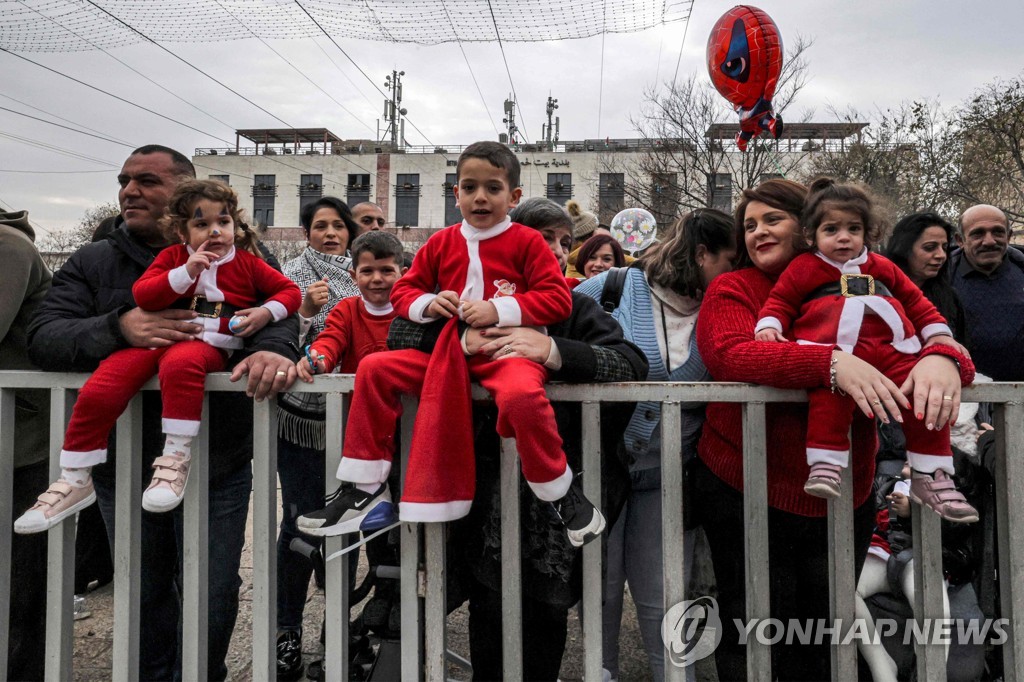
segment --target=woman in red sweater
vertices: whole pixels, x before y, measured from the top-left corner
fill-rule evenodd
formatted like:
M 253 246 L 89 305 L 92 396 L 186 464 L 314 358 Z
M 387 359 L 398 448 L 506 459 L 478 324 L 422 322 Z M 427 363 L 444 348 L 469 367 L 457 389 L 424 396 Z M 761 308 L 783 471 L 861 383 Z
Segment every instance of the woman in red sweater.
M 875 425 L 870 416 L 883 408 L 891 415 L 910 404 L 929 426 L 941 428 L 958 411 L 961 381 L 960 361 L 970 373 L 970 362 L 945 345 L 927 348 L 903 387 L 899 387 L 866 362 L 835 347 L 754 341 L 753 327 L 775 281 L 792 259 L 808 248 L 800 233 L 800 217 L 807 191 L 803 185 L 785 180 L 770 180 L 745 191 L 734 215 L 740 247 L 736 271 L 718 277 L 706 293 L 697 326 L 698 346 L 706 366 L 715 380 L 749 382 L 796 390 L 834 386 L 852 396 L 862 413 L 853 420 L 851 457 L 854 503 L 854 555 L 858 572 L 871 538 L 875 513 L 870 499 L 876 447 Z M 803 444 L 807 426 L 807 404 L 777 403 L 767 407 L 769 563 L 772 619 L 829 619 L 826 502 L 803 492 L 808 470 Z M 746 657 L 734 619 L 746 622 L 743 538 L 742 423 L 739 403 L 710 403 L 698 450 L 697 503 L 710 547 L 718 585 L 720 616 L 727 628 L 715 656 L 720 680 L 746 679 Z M 830 654 L 827 637 L 822 645 L 773 646 L 773 672 L 788 679 L 829 679 Z

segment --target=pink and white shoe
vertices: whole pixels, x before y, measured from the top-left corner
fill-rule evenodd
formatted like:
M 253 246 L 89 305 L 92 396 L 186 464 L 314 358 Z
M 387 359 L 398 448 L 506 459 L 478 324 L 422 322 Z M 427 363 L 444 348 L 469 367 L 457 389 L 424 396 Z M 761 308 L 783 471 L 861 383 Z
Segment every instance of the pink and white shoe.
M 833 463 L 819 462 L 811 465 L 809 475 L 804 487 L 805 492 L 813 496 L 826 499 L 835 499 L 841 496 L 841 487 L 842 467 Z
M 14 529 L 17 534 L 32 534 L 48 530 L 92 503 L 97 499 L 91 478 L 82 486 L 75 486 L 61 479 L 52 483 L 46 491 L 38 497 L 34 505 L 15 521 Z
M 931 509 L 948 521 L 955 523 L 973 523 L 979 521 L 979 515 L 976 509 L 968 503 L 961 492 L 957 490 L 953 481 L 945 471 L 938 470 L 931 474 L 914 470 L 912 475 L 910 489 L 910 498 L 915 502 Z
M 167 453 L 155 459 L 153 463 L 154 473 L 150 484 L 144 492 L 142 499 L 142 506 L 147 511 L 160 513 L 172 510 L 182 503 L 184 490 L 187 483 L 190 461 L 178 453 Z

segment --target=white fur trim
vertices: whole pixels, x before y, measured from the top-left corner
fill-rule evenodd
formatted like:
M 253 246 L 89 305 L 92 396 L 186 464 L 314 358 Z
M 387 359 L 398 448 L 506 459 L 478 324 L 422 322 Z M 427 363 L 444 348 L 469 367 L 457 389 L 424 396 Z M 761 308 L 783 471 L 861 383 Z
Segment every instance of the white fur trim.
M 493 298 L 489 301 L 495 306 L 499 319 L 496 326 L 501 327 L 517 327 L 522 325 L 522 312 L 519 303 L 514 296 L 501 296 L 503 297 Z
M 456 520 L 465 517 L 469 513 L 473 500 L 461 500 L 439 503 L 425 503 L 399 502 L 399 517 L 401 522 L 443 522 Z
M 389 300 L 384 306 L 376 306 L 367 301 L 364 297 L 362 300 L 365 309 L 370 315 L 380 317 L 391 314 L 394 310 L 393 306 Z
M 921 338 L 927 341 L 929 339 L 933 336 L 940 335 L 948 335 L 952 337 L 953 335 L 948 325 L 939 323 L 927 325 L 921 330 L 920 334 Z
M 864 304 L 878 314 L 891 330 L 893 335 L 893 347 L 900 352 L 911 354 L 917 353 L 921 348 L 920 342 L 916 336 L 906 337 L 903 319 L 888 300 L 880 296 L 870 296 L 858 297 L 858 301 L 862 299 Z
M 219 331 L 211 331 L 208 329 L 201 334 L 201 340 L 212 346 L 230 351 L 243 348 L 244 343 L 243 339 L 233 335 L 220 333 Z M 219 320 L 215 318 L 212 320 L 219 325 Z
M 469 262 L 464 288 L 460 294 L 460 300 L 467 301 L 478 301 L 484 299 L 485 288 L 482 263 L 479 254 L 479 241 L 468 239 L 466 243 L 468 252 Z
M 271 312 L 273 320 L 277 322 L 282 320 L 288 316 L 287 308 L 281 303 L 277 301 L 268 301 L 260 306 L 265 308 Z
M 561 475 L 550 481 L 542 483 L 527 481 L 528 484 L 535 496 L 542 501 L 549 502 L 555 501 L 563 497 L 569 489 L 573 478 L 573 474 L 570 467 L 566 464 L 566 469 Z
M 107 461 L 107 449 L 101 449 L 83 452 L 68 451 L 62 449 L 60 455 L 60 466 L 68 468 L 79 468 L 101 464 Z
M 913 469 L 919 472 L 926 473 L 933 473 L 938 470 L 942 470 L 952 476 L 954 473 L 953 460 L 952 456 L 946 455 L 923 454 L 907 450 L 907 460 Z
M 181 265 L 168 272 L 168 282 L 173 291 L 179 294 L 184 294 L 192 285 L 196 280 L 189 275 L 185 265 Z
M 808 465 L 819 463 L 828 463 L 837 465 L 844 468 L 848 466 L 850 451 L 849 449 L 839 451 L 807 447 L 806 452 Z
M 868 550 L 868 555 L 873 555 L 887 562 L 890 557 L 890 553 L 886 551 L 882 547 L 875 545 L 871 545 Z
M 356 483 L 383 483 L 387 480 L 391 467 L 391 462 L 385 459 L 367 460 L 342 457 L 338 467 L 336 476 L 338 480 Z
M 162 429 L 164 433 L 170 435 L 195 437 L 198 434 L 201 422 L 199 421 L 162 418 Z
M 433 321 L 438 318 L 430 317 L 426 314 L 426 310 L 430 303 L 436 298 L 436 294 L 428 293 L 417 297 L 410 306 L 409 311 L 409 320 L 421 324 Z
M 761 318 L 758 322 L 755 328 L 755 333 L 759 332 L 765 329 L 773 329 L 781 333 L 782 331 L 782 325 L 780 320 L 773 316 L 768 316 L 770 317 Z
M 843 351 L 851 353 L 858 340 L 864 313 L 864 303 L 860 297 L 845 299 L 838 326 L 836 343 Z

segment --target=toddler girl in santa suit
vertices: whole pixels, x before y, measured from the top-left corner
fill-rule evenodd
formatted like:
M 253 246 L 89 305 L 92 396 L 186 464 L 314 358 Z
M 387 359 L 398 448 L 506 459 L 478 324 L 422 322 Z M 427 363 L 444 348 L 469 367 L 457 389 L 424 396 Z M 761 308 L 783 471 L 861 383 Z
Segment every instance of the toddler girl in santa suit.
M 163 225 L 167 238 L 178 243 L 162 250 L 132 288 L 137 306 L 150 312 L 175 307 L 193 308 L 200 316 L 194 321 L 203 327 L 196 339 L 158 348 L 128 348 L 117 351 L 103 361 L 80 390 L 61 450 L 61 475 L 15 523 L 17 533 L 32 533 L 46 530 L 96 500 L 91 475 L 92 466 L 106 461 L 108 435 L 130 400 L 155 373 L 159 376 L 166 442 L 163 454 L 153 462 L 153 479 L 143 495 L 143 508 L 153 512 L 167 512 L 181 503 L 188 475 L 191 441 L 199 431 L 206 374 L 222 370 L 230 353 L 244 345 L 242 340 L 269 324 L 295 314 L 302 300 L 297 286 L 262 260 L 254 234 L 240 219 L 237 194 L 228 186 L 215 181 L 188 181 L 178 186 L 170 199 Z
M 431 355 L 412 349 L 370 355 L 359 365 L 338 478 L 355 484 L 333 502 L 330 523 L 339 533 L 357 532 L 373 520 L 376 507 L 391 503 L 386 482 L 394 449 L 395 421 L 401 413 L 401 395 L 416 395 L 420 398 L 399 510 L 401 521 L 432 522 L 454 520 L 467 514 L 473 499 L 475 482 L 470 380 L 476 380 L 493 395 L 498 409 L 498 433 L 506 438 L 515 437 L 524 477 L 539 499 L 552 502 L 573 544 L 579 546 L 596 537 L 604 529 L 604 517 L 588 502 L 566 461 L 551 406 L 545 395 L 546 366 L 518 356 L 511 344 L 492 356 L 466 355 L 461 336 L 466 327 L 548 325 L 565 319 L 571 311 L 571 296 L 559 266 L 540 232 L 509 221 L 507 214 L 521 197 L 519 160 L 506 146 L 493 142 L 479 142 L 467 147 L 458 160 L 455 195 L 464 220 L 437 233 L 419 250 L 408 273 L 395 284 L 390 298 L 398 314 L 420 324 L 443 318 L 449 319 Z M 547 367 L 560 367 L 561 358 L 548 356 Z
M 830 345 L 868 361 L 897 385 L 902 385 L 922 352 L 967 356 L 955 341 L 945 320 L 904 273 L 890 261 L 868 249 L 880 237 L 881 225 L 867 193 L 859 187 L 823 178 L 812 183 L 803 215 L 805 235 L 817 250 L 797 256 L 779 278 L 760 313 L 754 337 L 762 341 L 785 341 L 788 335 L 799 343 Z M 912 470 L 910 497 L 951 521 L 966 523 L 979 520 L 977 512 L 955 488 L 950 476 L 954 472 L 948 426 L 933 430 L 904 403 L 892 416 L 903 425 L 907 446 L 907 457 Z M 810 390 L 806 458 L 811 469 L 804 490 L 817 497 L 836 498 L 841 494 L 841 470 L 847 466 L 850 450 L 849 433 L 855 402 L 836 388 L 833 374 L 832 389 Z M 885 423 L 889 422 L 880 400 L 875 399 L 872 409 Z

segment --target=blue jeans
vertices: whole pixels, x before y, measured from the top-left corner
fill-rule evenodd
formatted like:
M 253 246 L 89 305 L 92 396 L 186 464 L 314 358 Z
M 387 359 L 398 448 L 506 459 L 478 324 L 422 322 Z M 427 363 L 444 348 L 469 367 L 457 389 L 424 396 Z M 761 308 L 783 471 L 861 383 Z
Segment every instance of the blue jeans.
M 278 474 L 281 486 L 283 512 L 277 546 L 277 625 L 280 630 L 300 630 L 303 620 L 303 612 L 313 567 L 307 558 L 291 550 L 289 546 L 292 539 L 298 537 L 315 546 L 321 545 L 320 539 L 300 533 L 296 526 L 296 518 L 302 514 L 321 509 L 325 502 L 325 451 L 293 444 L 285 439 L 278 438 Z
M 142 511 L 141 536 L 140 655 L 140 680 L 181 680 L 181 612 L 183 538 L 183 505 L 170 512 L 159 514 Z M 208 680 L 224 680 L 228 674 L 225 659 L 237 617 L 241 580 L 239 570 L 252 484 L 252 467 L 247 464 L 211 483 L 209 489 Z M 93 476 L 99 504 L 106 524 L 110 545 L 114 547 L 115 523 L 114 466 L 108 464 L 94 467 Z M 151 471 L 147 461 L 142 472 L 147 486 Z

